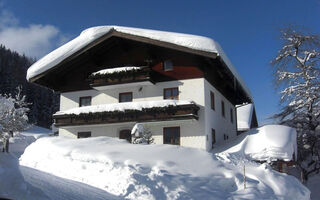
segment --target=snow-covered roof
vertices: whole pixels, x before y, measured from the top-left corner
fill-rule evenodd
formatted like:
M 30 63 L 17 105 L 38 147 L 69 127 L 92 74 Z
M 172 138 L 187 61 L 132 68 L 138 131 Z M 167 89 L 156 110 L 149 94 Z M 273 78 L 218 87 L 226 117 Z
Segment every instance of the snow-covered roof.
M 251 130 L 247 134 L 243 140 L 236 145 L 232 144 L 232 147 L 224 152 L 229 153 L 244 155 L 248 158 L 254 160 L 264 161 L 268 161 L 281 160 L 288 161 L 292 160 L 294 153 L 295 155 L 295 160 L 297 157 L 297 142 L 296 140 L 297 134 L 295 129 L 287 126 L 279 125 L 267 125 Z
M 157 101 L 152 101 L 130 102 L 122 103 L 106 104 L 89 106 L 79 107 L 74 108 L 64 111 L 59 111 L 53 115 L 56 115 L 75 114 L 75 115 L 92 113 L 105 112 L 123 111 L 128 110 L 140 110 L 148 108 L 161 107 L 176 106 L 185 105 L 196 104 L 192 101 L 184 100 L 161 100 Z
M 253 112 L 254 107 L 253 104 L 246 104 L 242 105 L 238 105 L 236 106 L 237 116 L 237 129 L 238 131 L 249 130 L 251 126 L 251 124 Z
M 92 76 L 99 75 L 112 74 L 114 73 L 127 71 L 138 70 L 142 69 L 144 67 L 130 66 L 125 66 L 125 67 L 109 68 L 98 71 L 91 74 Z
M 250 91 L 220 46 L 217 42 L 209 38 L 195 35 L 178 33 L 161 31 L 146 29 L 136 28 L 117 26 L 97 26 L 84 30 L 79 36 L 53 51 L 45 56 L 35 63 L 28 69 L 27 74 L 27 81 L 34 77 L 54 67 L 75 53 L 79 51 L 91 43 L 103 36 L 113 31 L 129 35 L 137 36 L 154 40 L 168 43 L 184 47 L 191 49 L 205 52 L 214 53 L 221 57 L 224 62 L 240 83 L 248 95 L 251 97 Z

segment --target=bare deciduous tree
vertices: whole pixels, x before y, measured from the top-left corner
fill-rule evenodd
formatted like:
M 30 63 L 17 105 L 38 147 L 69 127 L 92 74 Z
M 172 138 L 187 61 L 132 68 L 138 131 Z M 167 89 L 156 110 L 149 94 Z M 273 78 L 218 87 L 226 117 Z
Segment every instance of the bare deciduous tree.
M 317 132 L 320 127 L 320 35 L 307 34 L 289 28 L 282 31 L 282 36 L 283 46 L 278 53 L 277 57 L 272 62 L 277 89 L 280 90 L 282 108 L 281 112 L 273 116 L 281 121 L 279 123 L 288 125 L 297 129 L 298 135 L 298 144 L 299 156 L 298 163 L 302 170 L 304 177 L 307 179 L 310 174 L 315 172 L 319 174 L 320 166 L 320 136 Z

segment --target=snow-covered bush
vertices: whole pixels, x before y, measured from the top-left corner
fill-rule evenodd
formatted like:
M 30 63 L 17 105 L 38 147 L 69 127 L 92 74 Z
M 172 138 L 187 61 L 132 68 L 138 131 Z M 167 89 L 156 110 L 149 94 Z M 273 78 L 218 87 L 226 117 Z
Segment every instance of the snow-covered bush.
M 274 116 L 279 119 L 281 124 L 285 124 L 297 129 L 298 137 L 299 163 L 305 177 L 307 179 L 308 175 L 314 172 L 320 173 L 320 135 L 315 132 L 320 126 L 320 36 L 308 34 L 290 29 L 286 29 L 282 33 L 283 46 L 278 53 L 277 57 L 272 62 L 274 70 L 276 84 L 281 94 L 281 102 L 283 106 L 282 111 Z
M 131 132 L 132 138 L 133 136 L 132 143 L 135 144 L 152 144 L 154 141 L 154 137 L 153 139 L 152 134 L 150 130 L 142 124 L 141 123 L 137 123 L 133 128 Z
M 8 95 L 0 95 L 0 136 L 3 136 L 4 133 L 12 133 L 17 131 L 21 131 L 25 130 L 28 126 L 28 118 L 27 113 L 29 110 L 28 105 L 29 104 L 25 102 L 25 96 L 21 94 L 22 89 L 18 86 L 16 96 Z

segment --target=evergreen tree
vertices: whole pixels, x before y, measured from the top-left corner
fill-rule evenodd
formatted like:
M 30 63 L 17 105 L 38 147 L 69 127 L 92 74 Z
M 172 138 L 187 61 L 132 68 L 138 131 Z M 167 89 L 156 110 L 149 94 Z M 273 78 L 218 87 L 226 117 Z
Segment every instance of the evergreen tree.
M 141 123 L 137 123 L 133 128 L 131 134 L 133 137 L 132 143 L 135 144 L 152 144 L 154 141 L 154 137 L 153 139 L 152 134 L 150 130 L 142 124 Z
M 41 126 L 49 128 L 52 123 L 52 114 L 56 112 L 59 108 L 59 95 L 54 93 L 52 90 L 27 82 L 26 78 L 26 74 L 28 67 L 32 65 L 35 60 L 11 51 L 0 44 L 0 94 L 12 94 L 14 97 L 17 93 L 16 88 L 20 85 L 24 89 L 21 94 L 26 96 L 24 101 L 32 103 L 28 106 L 30 110 L 28 113 L 29 122 Z

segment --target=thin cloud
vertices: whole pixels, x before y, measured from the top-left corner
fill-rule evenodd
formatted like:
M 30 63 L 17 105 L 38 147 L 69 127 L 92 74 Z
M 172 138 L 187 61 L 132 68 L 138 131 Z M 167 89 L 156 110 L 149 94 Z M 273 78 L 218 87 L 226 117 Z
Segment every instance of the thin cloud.
M 8 26 L 14 26 L 18 25 L 19 21 L 12 13 L 6 10 L 2 10 L 4 11 L 1 11 L 0 16 L 0 28 L 2 29 Z M 2 7 L 0 4 L 0 8 Z
M 66 37 L 62 34 L 58 28 L 52 25 L 31 24 L 25 27 L 19 25 L 19 20 L 10 12 L 6 10 L 2 10 L 0 13 L 0 44 L 4 45 L 8 48 L 30 57 L 39 58 L 46 54 L 54 48 L 59 44 L 61 40 L 66 40 Z

